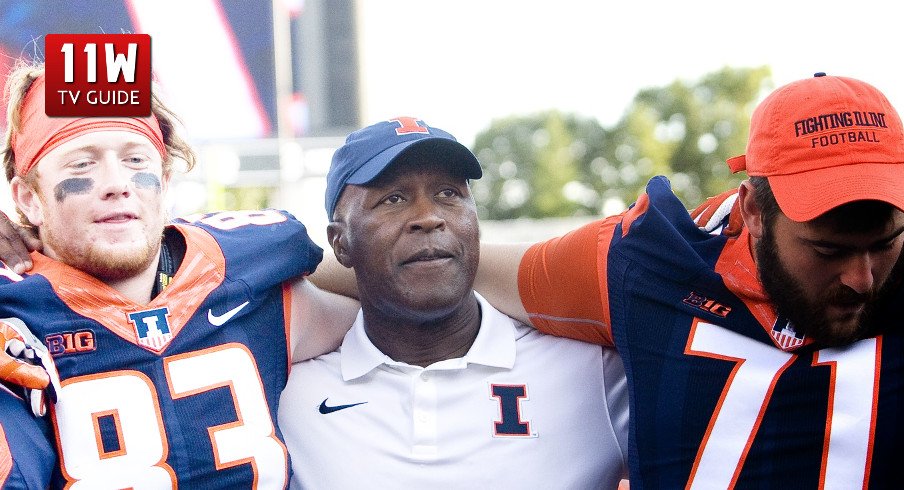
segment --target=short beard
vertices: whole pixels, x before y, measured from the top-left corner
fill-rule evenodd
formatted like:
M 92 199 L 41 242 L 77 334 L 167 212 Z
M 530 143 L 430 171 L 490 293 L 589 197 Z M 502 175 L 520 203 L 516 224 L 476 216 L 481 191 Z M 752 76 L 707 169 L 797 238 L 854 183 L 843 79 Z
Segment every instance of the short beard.
M 57 260 L 79 270 L 104 281 L 114 281 L 134 277 L 146 270 L 159 255 L 160 240 L 150 240 L 142 246 L 130 250 L 113 253 L 109 251 L 100 250 L 95 246 L 88 244 L 86 248 L 79 250 L 68 246 L 51 231 L 51 227 L 47 227 L 46 244 L 57 254 Z
M 775 306 L 778 313 L 788 319 L 796 332 L 810 338 L 823 347 L 842 346 L 866 337 L 872 329 L 877 310 L 876 306 L 889 296 L 891 286 L 896 281 L 888 280 L 879 288 L 875 288 L 864 294 L 858 293 L 846 286 L 840 285 L 824 292 L 815 300 L 808 299 L 799 284 L 788 271 L 781 261 L 775 241 L 773 222 L 764 227 L 763 235 L 755 247 L 755 251 L 760 280 L 768 296 Z M 826 305 L 834 303 L 852 303 L 861 301 L 865 305 L 855 328 L 848 331 L 838 331 L 825 315 L 824 309 Z

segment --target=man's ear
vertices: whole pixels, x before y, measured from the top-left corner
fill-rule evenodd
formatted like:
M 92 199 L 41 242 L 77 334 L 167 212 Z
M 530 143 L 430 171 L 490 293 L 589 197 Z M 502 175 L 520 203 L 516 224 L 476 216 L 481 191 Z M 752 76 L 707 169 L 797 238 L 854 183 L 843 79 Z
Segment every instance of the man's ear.
M 40 226 L 44 223 L 43 208 L 43 203 L 35 189 L 24 181 L 19 176 L 15 176 L 10 183 L 10 188 L 12 197 L 18 209 L 23 213 L 30 223 L 36 226 Z
M 347 233 L 347 225 L 343 222 L 331 222 L 327 227 L 327 235 L 329 243 L 339 263 L 348 269 L 354 266 L 352 259 L 349 253 Z
M 738 191 L 738 198 L 740 205 L 740 210 L 742 218 L 751 236 L 757 239 L 761 238 L 763 231 L 763 219 L 762 210 L 754 197 L 754 189 L 749 180 L 745 180 L 741 184 Z

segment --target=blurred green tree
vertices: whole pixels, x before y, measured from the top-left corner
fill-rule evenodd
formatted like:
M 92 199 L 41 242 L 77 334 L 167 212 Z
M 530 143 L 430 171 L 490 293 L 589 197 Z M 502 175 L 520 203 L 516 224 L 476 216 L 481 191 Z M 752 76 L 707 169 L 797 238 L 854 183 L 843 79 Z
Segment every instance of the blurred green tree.
M 520 217 L 539 217 L 568 216 L 592 213 L 599 207 L 599 198 L 594 190 L 585 184 L 588 180 L 584 174 L 594 156 L 601 153 L 607 137 L 605 131 L 596 120 L 550 111 L 544 113 L 521 117 L 513 117 L 492 122 L 491 127 L 477 136 L 474 151 L 484 168 L 484 177 L 473 183 L 475 196 L 481 216 L 492 219 L 508 219 Z
M 716 194 L 738 184 L 743 176 L 730 175 L 725 159 L 744 152 L 751 112 L 763 94 L 773 88 L 769 67 L 749 68 L 727 67 L 691 82 L 677 80 L 666 86 L 643 89 L 637 94 L 619 122 L 611 128 L 604 128 L 593 119 L 553 111 L 527 116 L 517 116 L 495 121 L 475 139 L 474 151 L 484 167 L 485 176 L 472 184 L 481 217 L 488 219 L 534 218 L 610 214 L 619 211 L 636 199 L 650 177 L 661 174 L 670 178 L 676 193 L 688 207 L 693 207 L 704 197 Z

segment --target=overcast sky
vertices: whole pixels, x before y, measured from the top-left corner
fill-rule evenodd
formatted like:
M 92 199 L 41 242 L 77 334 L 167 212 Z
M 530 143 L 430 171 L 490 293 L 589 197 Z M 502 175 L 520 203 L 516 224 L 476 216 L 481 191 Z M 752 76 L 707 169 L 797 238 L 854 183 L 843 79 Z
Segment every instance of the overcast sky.
M 554 108 L 595 117 L 604 125 L 616 123 L 639 88 L 668 84 L 676 78 L 692 80 L 727 65 L 738 67 L 771 65 L 775 82 L 779 85 L 823 71 L 862 79 L 880 87 L 899 110 L 904 109 L 904 12 L 897 2 L 872 0 L 844 1 L 761 0 L 754 2 L 703 0 L 666 1 L 498 0 L 361 0 L 358 5 L 362 68 L 363 124 L 400 115 L 417 116 L 458 136 L 465 144 L 472 145 L 474 136 L 496 118 Z

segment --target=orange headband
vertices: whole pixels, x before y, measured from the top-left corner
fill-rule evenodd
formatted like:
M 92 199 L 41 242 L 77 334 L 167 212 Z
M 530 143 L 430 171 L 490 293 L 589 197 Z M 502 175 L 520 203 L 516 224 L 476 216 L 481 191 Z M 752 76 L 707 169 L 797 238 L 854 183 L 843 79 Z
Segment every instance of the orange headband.
M 50 151 L 65 142 L 77 137 L 91 132 L 116 130 L 127 131 L 143 135 L 151 141 L 165 161 L 166 151 L 158 121 L 154 115 L 144 118 L 118 118 L 88 117 L 84 118 L 48 117 L 45 112 L 45 77 L 42 73 L 33 83 L 25 97 L 20 112 L 21 119 L 19 129 L 13 134 L 11 144 L 14 153 L 16 175 L 24 176 Z

